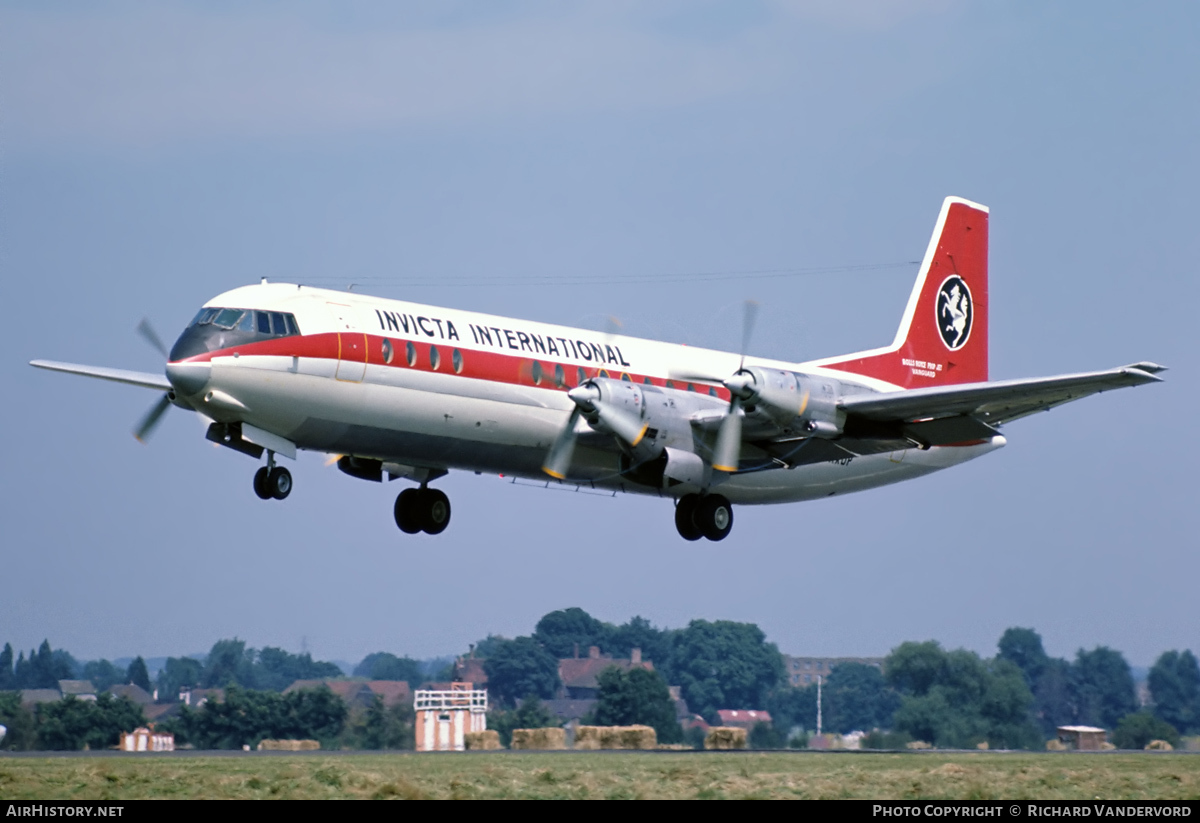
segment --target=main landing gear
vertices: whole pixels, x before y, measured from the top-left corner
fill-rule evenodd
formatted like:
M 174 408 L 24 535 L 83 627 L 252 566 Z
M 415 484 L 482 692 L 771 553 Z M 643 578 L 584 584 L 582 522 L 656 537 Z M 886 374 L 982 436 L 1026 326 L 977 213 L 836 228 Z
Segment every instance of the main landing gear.
M 448 526 L 451 514 L 450 502 L 443 492 L 423 485 L 419 488 L 408 488 L 401 492 L 395 502 L 394 515 L 397 526 L 406 534 L 414 534 L 422 531 L 431 535 L 439 534 Z
M 268 463 L 256 472 L 253 479 L 253 488 L 258 497 L 265 500 L 270 499 L 284 500 L 292 491 L 292 478 L 290 472 L 284 467 L 275 465 L 273 452 L 268 452 Z
M 730 534 L 733 523 L 733 514 L 730 502 L 720 494 L 699 495 L 687 494 L 677 501 L 675 512 L 675 521 L 678 532 L 685 540 L 694 541 L 704 537 L 713 541 L 720 541 Z

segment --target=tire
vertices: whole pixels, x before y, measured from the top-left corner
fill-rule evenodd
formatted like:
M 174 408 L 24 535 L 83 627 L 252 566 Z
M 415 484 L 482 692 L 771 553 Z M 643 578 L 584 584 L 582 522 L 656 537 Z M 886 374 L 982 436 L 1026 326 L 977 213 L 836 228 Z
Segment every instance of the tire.
M 274 499 L 281 500 L 286 499 L 291 492 L 293 484 L 290 472 L 285 467 L 277 466 L 269 472 L 267 479 L 266 488 Z
M 695 517 L 697 524 L 706 538 L 712 541 L 721 541 L 730 533 L 733 523 L 733 513 L 731 505 L 728 500 L 721 495 L 714 494 L 703 497 L 700 501 Z
M 697 526 L 695 516 L 698 502 L 700 498 L 694 494 L 688 494 L 678 500 L 675 510 L 675 525 L 681 537 L 688 541 L 697 541 L 704 535 L 701 529 Z
M 272 498 L 272 494 L 268 487 L 268 479 L 269 469 L 265 466 L 258 469 L 253 478 L 253 487 L 256 494 L 260 499 L 267 500 Z
M 451 514 L 450 504 L 447 496 L 438 489 L 423 489 L 420 509 L 422 520 L 422 530 L 431 535 L 439 534 L 448 526 Z
M 419 516 L 419 503 L 420 493 L 418 489 L 410 488 L 401 492 L 396 499 L 394 507 L 394 515 L 395 521 L 400 530 L 407 534 L 415 534 L 421 531 L 421 520 Z

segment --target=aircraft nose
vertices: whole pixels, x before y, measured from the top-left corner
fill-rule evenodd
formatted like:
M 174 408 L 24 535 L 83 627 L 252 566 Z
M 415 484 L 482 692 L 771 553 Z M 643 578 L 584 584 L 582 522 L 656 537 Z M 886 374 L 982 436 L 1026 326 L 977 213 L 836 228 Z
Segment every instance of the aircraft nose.
M 180 363 L 168 363 L 166 367 L 166 376 L 178 393 L 185 396 L 200 394 L 208 383 L 211 371 L 211 364 L 207 362 L 182 362 Z

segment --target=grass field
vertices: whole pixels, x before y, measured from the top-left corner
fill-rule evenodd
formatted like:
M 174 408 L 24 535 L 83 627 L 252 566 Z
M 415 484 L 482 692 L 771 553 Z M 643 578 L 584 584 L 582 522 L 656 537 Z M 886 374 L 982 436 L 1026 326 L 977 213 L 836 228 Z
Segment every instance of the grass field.
M 734 753 L 481 753 L 448 755 L 391 754 L 228 756 L 0 758 L 0 799 L 159 799 L 516 798 L 704 799 L 708 798 L 893 799 L 1200 799 L 1200 757 L 1178 754 L 1104 754 L 952 753 L 902 754 Z

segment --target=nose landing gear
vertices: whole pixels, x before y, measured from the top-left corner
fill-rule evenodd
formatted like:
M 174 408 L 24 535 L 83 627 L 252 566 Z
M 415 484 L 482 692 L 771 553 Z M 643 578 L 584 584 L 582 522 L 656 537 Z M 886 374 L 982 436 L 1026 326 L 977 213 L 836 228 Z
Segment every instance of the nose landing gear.
M 397 526 L 408 535 L 423 532 L 432 535 L 441 533 L 449 524 L 451 513 L 450 503 L 447 496 L 439 490 L 423 487 L 406 489 L 399 494 L 394 505 L 394 515 Z
M 680 536 L 689 541 L 699 540 L 702 536 L 715 542 L 722 540 L 730 533 L 733 523 L 733 514 L 730 502 L 720 494 L 698 495 L 689 493 L 678 500 L 675 511 L 675 523 Z
M 274 465 L 274 452 L 268 452 L 268 464 L 258 469 L 253 478 L 253 487 L 256 494 L 260 499 L 272 499 L 283 500 L 291 493 L 293 483 L 290 472 L 285 467 Z

